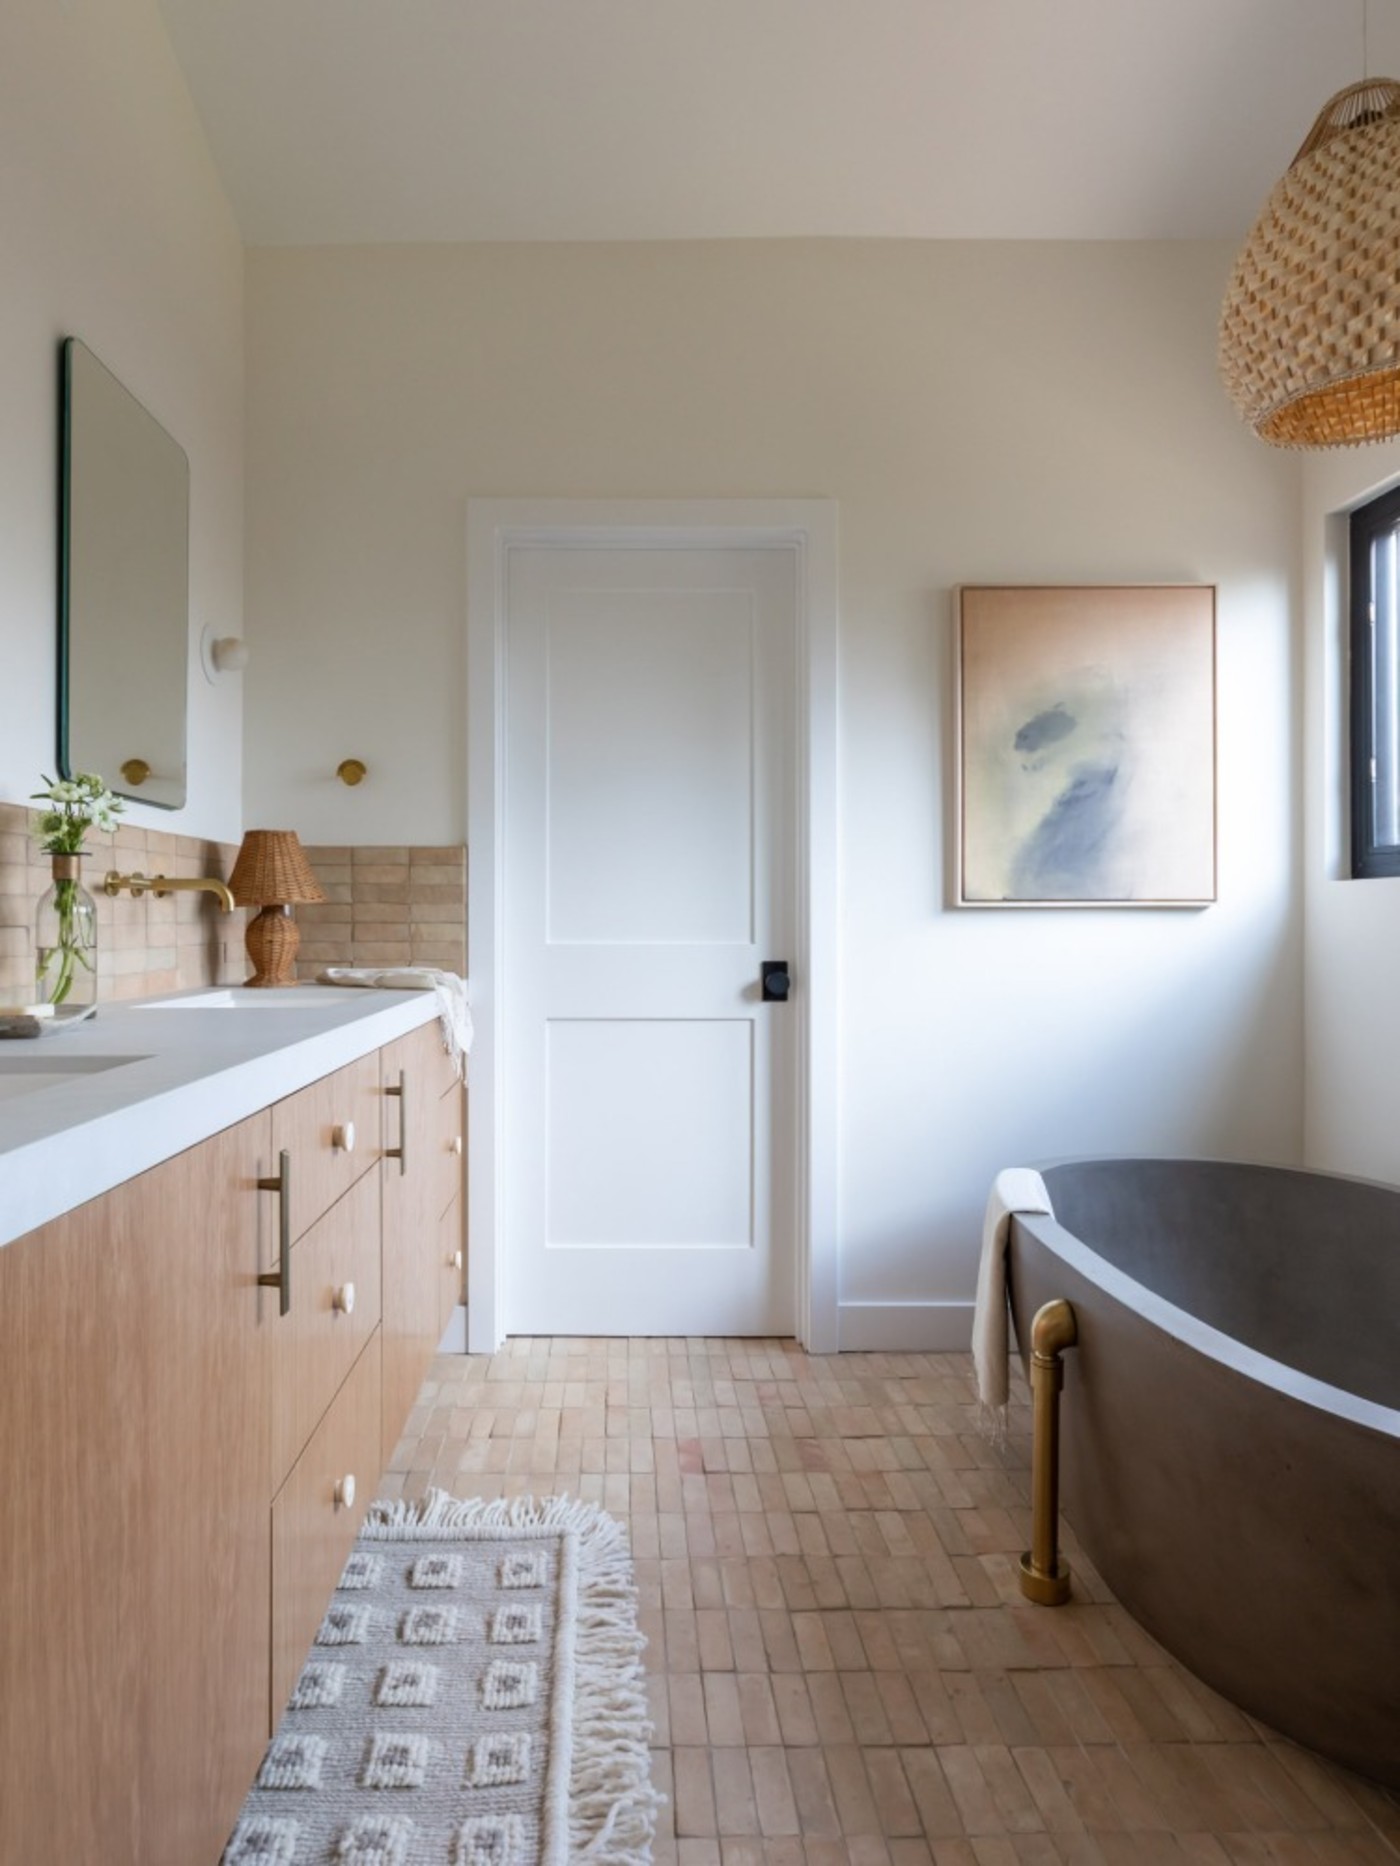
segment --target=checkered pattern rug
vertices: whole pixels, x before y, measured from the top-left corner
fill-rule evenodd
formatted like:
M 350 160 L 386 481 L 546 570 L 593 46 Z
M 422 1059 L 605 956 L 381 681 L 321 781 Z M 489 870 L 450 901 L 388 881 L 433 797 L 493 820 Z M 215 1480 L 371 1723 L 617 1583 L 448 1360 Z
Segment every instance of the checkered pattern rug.
M 631 1568 L 622 1526 L 594 1506 L 566 1499 L 461 1502 L 435 1491 L 423 1505 L 376 1505 L 347 1564 L 309 1657 L 223 1857 L 223 1866 L 561 1866 L 584 1855 L 597 1866 L 643 1866 L 649 1861 L 657 1798 L 649 1783 L 649 1737 Z

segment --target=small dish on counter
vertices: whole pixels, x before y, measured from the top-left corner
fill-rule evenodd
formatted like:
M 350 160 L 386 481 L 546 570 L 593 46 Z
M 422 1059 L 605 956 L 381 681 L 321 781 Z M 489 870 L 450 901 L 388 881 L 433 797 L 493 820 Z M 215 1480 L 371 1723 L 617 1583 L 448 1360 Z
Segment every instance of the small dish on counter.
M 50 1015 L 44 1016 L 21 1011 L 13 1013 L 0 1013 L 0 1040 L 13 1038 L 29 1039 L 55 1035 L 89 1019 L 94 1015 L 98 1007 L 95 1003 L 71 1008 L 59 1006 Z

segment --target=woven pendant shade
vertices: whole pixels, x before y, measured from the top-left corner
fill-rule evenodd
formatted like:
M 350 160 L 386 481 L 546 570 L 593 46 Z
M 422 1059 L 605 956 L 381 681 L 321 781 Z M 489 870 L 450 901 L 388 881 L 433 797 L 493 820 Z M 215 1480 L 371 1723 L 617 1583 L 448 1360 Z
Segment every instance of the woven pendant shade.
M 1284 177 L 1278 182 L 1236 262 L 1222 310 L 1219 349 L 1220 370 L 1231 398 L 1262 439 L 1283 447 L 1322 448 L 1380 440 L 1400 433 L 1400 83 L 1378 78 L 1351 86 L 1329 99 Z
M 246 832 L 230 878 L 230 887 L 238 904 L 281 904 L 324 901 L 325 897 L 296 834 L 289 831 L 251 830 Z

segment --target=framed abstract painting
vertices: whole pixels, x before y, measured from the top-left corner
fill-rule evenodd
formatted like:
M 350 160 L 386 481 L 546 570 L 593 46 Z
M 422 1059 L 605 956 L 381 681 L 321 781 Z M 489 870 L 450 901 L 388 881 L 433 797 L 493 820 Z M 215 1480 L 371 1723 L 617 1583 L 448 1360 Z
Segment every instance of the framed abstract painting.
M 1215 588 L 1209 585 L 1072 587 L 966 586 L 956 592 L 957 686 L 956 904 L 966 906 L 1076 906 L 1201 907 L 1216 899 Z

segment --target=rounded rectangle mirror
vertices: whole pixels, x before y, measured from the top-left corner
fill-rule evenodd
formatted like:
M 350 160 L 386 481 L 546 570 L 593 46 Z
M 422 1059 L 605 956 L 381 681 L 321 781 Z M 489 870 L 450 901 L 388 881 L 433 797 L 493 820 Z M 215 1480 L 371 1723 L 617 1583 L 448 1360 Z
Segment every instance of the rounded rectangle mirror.
M 184 451 L 79 339 L 69 338 L 63 348 L 58 760 L 61 773 L 96 772 L 119 794 L 163 808 L 179 808 L 186 800 L 186 725 L 188 666 L 188 551 L 189 465 Z

